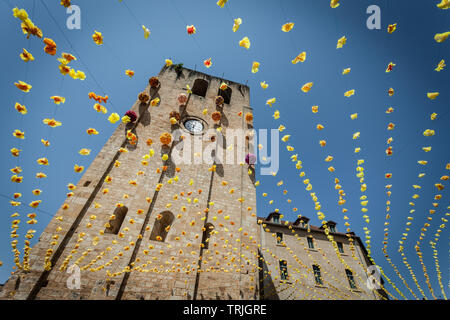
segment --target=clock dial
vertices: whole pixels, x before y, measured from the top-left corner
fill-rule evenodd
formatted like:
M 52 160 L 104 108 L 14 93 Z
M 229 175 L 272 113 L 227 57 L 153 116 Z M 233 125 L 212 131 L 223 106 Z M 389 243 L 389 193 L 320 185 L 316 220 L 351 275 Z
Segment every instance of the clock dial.
M 185 128 L 192 133 L 200 133 L 203 131 L 204 127 L 202 122 L 198 120 L 194 119 L 190 119 L 184 122 L 184 124 Z

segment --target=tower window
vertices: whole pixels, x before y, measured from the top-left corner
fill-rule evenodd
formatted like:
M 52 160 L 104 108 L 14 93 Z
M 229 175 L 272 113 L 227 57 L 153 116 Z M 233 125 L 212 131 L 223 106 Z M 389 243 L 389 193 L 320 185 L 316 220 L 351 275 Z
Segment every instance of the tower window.
M 276 233 L 277 244 L 281 244 L 283 240 L 283 233 Z
M 199 96 L 204 97 L 206 96 L 206 94 L 208 87 L 208 83 L 206 80 L 202 79 L 196 79 L 194 82 L 193 88 L 192 89 L 192 93 Z
M 330 225 L 329 228 L 330 232 L 336 233 L 334 232 L 336 232 L 336 228 L 335 225 Z
M 322 280 L 320 267 L 317 265 L 313 265 L 313 270 L 314 274 L 315 282 L 317 285 L 323 285 L 323 281 Z
M 226 104 L 230 104 L 232 92 L 232 89 L 229 87 L 228 86 L 226 90 L 223 90 L 219 89 L 218 94 L 218 96 L 222 96 L 224 99 L 224 103 Z
M 202 244 L 205 249 L 208 249 L 209 245 L 209 241 L 213 233 L 214 229 L 214 225 L 210 223 L 207 223 L 204 228 L 202 240 Z
M 344 253 L 343 244 L 342 242 L 337 242 L 337 246 L 340 253 Z
M 279 223 L 279 216 L 278 215 L 274 215 L 273 218 L 273 222 L 275 223 Z
M 279 263 L 280 272 L 280 276 L 281 280 L 288 280 L 288 274 L 287 265 L 287 261 L 283 260 L 280 260 Z
M 309 249 L 314 249 L 314 242 L 312 237 L 307 237 L 307 240 Z
M 174 215 L 169 211 L 164 211 L 158 215 L 156 219 L 151 233 L 150 240 L 152 240 L 164 242 L 174 219 Z
M 351 289 L 355 289 L 357 288 L 355 283 L 352 271 L 348 270 L 350 269 L 345 269 L 345 270 L 349 283 Z
M 104 232 L 106 233 L 113 234 L 118 234 L 122 224 L 124 220 L 128 210 L 129 209 L 125 206 L 121 207 L 119 207 L 114 210 L 113 217 L 108 221 L 109 226 L 107 227 L 106 228 Z

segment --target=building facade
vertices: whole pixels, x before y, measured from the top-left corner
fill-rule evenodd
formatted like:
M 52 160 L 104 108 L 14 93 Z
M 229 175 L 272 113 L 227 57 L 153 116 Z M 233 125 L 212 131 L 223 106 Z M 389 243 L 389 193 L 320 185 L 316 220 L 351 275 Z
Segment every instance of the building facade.
M 0 291 L 0 299 L 118 299 L 376 299 L 380 296 L 367 289 L 364 283 L 369 262 L 363 245 L 357 237 L 334 232 L 335 237 L 342 245 L 341 257 L 349 266 L 347 271 L 338 260 L 322 229 L 304 224 L 306 218 L 292 223 L 281 221 L 277 212 L 264 219 L 256 216 L 255 174 L 253 166 L 245 163 L 245 156 L 254 150 L 249 87 L 176 65 L 164 66 L 156 78 L 152 77 L 143 92 L 136 91 L 139 96 L 128 113 L 131 122 L 120 124 L 85 172 L 73 191 L 48 225 L 31 251 L 27 265 L 12 275 Z M 170 133 L 171 142 L 166 139 L 161 133 Z
M 372 264 L 368 258 L 367 252 L 360 238 L 351 233 L 344 234 L 337 231 L 336 223 L 332 221 L 327 221 L 328 231 L 333 236 L 334 244 L 328 239 L 324 226 L 318 227 L 310 225 L 308 217 L 300 217 L 294 222 L 281 220 L 281 213 L 274 212 L 265 218 L 258 218 L 261 243 L 260 258 L 260 299 L 271 299 L 278 300 L 295 299 L 328 300 L 332 299 L 341 300 L 377 300 L 387 298 L 382 290 L 373 290 L 374 286 L 367 283 L 371 273 L 368 269 Z M 382 277 L 377 284 L 383 284 Z

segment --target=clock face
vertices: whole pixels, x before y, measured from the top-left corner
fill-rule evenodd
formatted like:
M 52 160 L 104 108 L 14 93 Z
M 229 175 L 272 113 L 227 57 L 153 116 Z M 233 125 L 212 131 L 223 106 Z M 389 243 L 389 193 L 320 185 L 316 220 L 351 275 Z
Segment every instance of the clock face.
M 195 134 L 200 133 L 203 131 L 204 127 L 203 123 L 201 121 L 194 119 L 189 119 L 184 122 L 184 124 L 185 128 L 190 132 Z

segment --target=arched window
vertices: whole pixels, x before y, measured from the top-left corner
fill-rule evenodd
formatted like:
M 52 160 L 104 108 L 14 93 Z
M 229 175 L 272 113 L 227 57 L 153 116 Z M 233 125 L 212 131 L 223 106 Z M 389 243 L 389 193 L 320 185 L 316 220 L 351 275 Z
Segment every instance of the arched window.
M 192 93 L 199 96 L 204 97 L 206 96 L 206 94 L 208 87 L 208 83 L 206 80 L 202 79 L 196 79 L 194 82 L 193 88 L 192 89 Z
M 150 239 L 151 240 L 159 241 L 164 242 L 174 219 L 174 215 L 169 211 L 165 211 L 157 215 L 151 234 Z
M 214 229 L 214 225 L 210 223 L 207 223 L 203 229 L 202 246 L 206 249 L 208 249 L 209 245 L 209 241 L 211 236 L 212 236 Z
M 232 89 L 229 87 L 228 86 L 226 90 L 221 90 L 219 87 L 218 95 L 223 97 L 224 99 L 224 103 L 226 104 L 230 104 L 232 92 Z
M 113 234 L 118 234 L 122 224 L 124 220 L 127 213 L 128 209 L 126 206 L 122 206 L 115 209 L 113 216 L 109 221 L 107 226 L 104 232 L 106 233 Z

